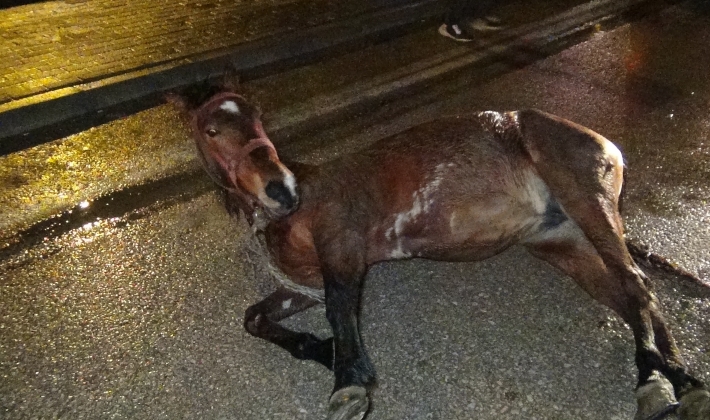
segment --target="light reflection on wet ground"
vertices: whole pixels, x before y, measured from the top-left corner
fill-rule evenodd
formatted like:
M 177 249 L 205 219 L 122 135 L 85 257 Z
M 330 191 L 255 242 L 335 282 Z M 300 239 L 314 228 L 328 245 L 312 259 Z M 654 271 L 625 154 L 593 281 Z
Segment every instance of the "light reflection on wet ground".
M 9 236 L 16 231 L 87 199 L 93 200 L 97 196 L 124 186 L 137 184 L 188 169 L 194 160 L 194 147 L 187 135 L 182 122 L 169 107 L 158 107 L 67 138 L 63 140 L 9 155 L 0 157 L 0 229 L 0 241 L 7 241 Z

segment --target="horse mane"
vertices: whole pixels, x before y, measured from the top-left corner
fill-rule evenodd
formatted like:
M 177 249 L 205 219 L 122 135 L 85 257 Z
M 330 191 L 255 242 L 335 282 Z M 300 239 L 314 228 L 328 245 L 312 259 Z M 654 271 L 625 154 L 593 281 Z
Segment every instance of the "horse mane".
M 220 75 L 211 75 L 198 82 L 191 85 L 168 92 L 165 96 L 166 101 L 178 105 L 183 114 L 196 109 L 212 97 L 221 92 L 231 92 L 249 96 L 247 90 L 244 85 L 240 83 L 240 78 L 235 68 L 230 67 L 226 67 Z

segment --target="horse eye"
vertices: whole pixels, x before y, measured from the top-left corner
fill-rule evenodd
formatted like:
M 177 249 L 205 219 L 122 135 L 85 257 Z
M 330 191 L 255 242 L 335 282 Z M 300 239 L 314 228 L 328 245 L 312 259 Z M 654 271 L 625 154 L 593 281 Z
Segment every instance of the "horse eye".
M 206 132 L 208 136 L 213 137 L 217 135 L 218 133 L 218 131 L 214 129 L 210 129 Z

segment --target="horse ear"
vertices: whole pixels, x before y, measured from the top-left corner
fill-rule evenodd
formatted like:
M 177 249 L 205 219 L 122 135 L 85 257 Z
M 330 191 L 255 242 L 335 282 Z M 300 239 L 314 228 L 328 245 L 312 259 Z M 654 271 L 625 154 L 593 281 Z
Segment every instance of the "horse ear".
M 163 95 L 164 101 L 172 105 L 180 111 L 183 112 L 188 112 L 188 105 L 186 99 L 180 95 L 174 92 L 168 92 Z
M 228 65 L 225 69 L 222 78 L 221 84 L 224 88 L 226 90 L 233 92 L 241 92 L 242 86 L 240 78 L 236 68 L 232 65 Z

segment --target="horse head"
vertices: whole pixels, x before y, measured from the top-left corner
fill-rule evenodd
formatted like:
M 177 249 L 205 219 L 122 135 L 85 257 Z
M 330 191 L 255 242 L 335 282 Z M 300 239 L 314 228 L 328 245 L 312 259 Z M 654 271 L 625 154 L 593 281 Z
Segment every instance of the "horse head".
M 278 218 L 290 214 L 297 208 L 299 201 L 295 176 L 280 160 L 274 146 L 264 131 L 260 117 L 261 113 L 258 108 L 247 101 L 243 96 L 227 90 L 220 90 L 201 101 L 196 102 L 185 97 L 171 98 L 173 102 L 177 102 L 190 119 L 193 137 L 203 164 L 207 172 L 216 183 L 239 199 L 239 206 L 248 215 L 257 210 L 263 210 L 269 217 Z

